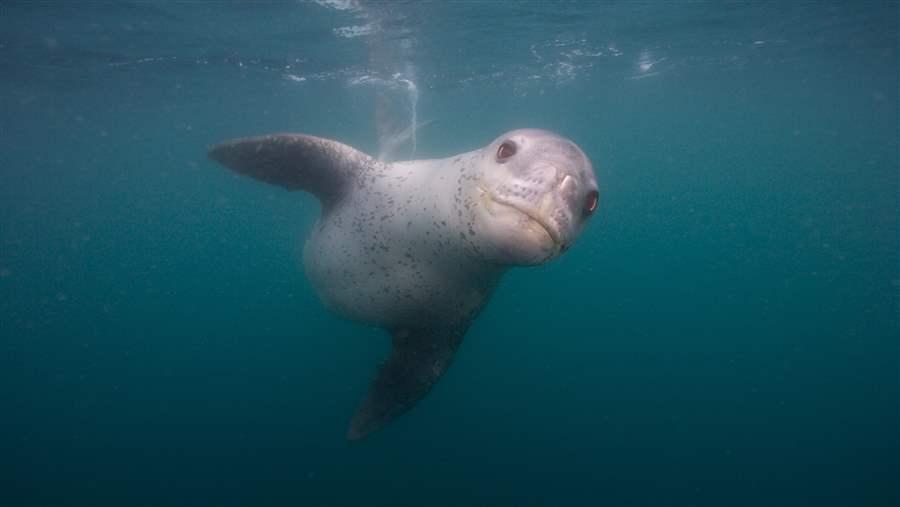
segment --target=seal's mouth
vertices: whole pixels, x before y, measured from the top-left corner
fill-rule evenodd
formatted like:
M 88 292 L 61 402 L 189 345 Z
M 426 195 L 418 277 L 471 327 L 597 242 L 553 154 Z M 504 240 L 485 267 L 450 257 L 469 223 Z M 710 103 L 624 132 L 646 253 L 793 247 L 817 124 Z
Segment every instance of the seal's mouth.
M 529 220 L 542 228 L 550 238 L 554 244 L 558 247 L 562 245 L 561 234 L 555 225 L 545 217 L 541 216 L 541 214 L 533 210 L 521 206 L 511 201 L 495 195 L 482 187 L 479 187 L 483 197 L 497 204 L 511 209 L 528 218 Z

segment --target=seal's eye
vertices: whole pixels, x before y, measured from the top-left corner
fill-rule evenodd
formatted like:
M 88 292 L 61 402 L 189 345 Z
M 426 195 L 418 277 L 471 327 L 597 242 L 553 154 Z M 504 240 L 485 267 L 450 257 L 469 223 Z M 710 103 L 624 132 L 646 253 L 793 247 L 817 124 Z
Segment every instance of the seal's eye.
M 516 151 L 516 145 L 511 141 L 506 141 L 500 145 L 497 151 L 496 157 L 498 162 L 503 162 L 515 155 Z
M 597 208 L 598 202 L 599 194 L 597 190 L 591 190 L 587 195 L 584 204 L 583 211 L 583 215 L 586 217 L 590 216 Z

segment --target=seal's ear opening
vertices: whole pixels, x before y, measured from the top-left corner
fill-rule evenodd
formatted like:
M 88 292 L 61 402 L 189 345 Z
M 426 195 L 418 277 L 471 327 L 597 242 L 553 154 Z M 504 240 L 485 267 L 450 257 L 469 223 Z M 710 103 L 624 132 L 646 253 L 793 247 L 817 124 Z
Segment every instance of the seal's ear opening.
M 351 187 L 360 174 L 376 167 L 379 163 L 362 152 L 336 141 L 299 134 L 275 134 L 232 140 L 213 146 L 208 152 L 209 158 L 238 173 L 291 190 L 302 190 L 314 194 L 327 207 L 338 201 Z

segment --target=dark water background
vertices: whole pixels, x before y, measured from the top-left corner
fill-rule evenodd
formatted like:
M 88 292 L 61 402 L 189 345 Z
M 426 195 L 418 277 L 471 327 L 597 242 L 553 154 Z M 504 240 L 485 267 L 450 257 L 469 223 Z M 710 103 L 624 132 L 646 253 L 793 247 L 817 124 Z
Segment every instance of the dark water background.
M 898 336 L 898 3 L 870 2 L 629 2 L 593 3 L 409 2 L 356 6 L 351 2 L 0 2 L 0 506 L 308 505 L 313 506 L 894 506 L 900 504 L 900 387 Z M 416 69 L 420 118 L 434 122 L 419 132 L 418 157 L 440 157 L 480 147 L 508 129 L 528 126 L 552 129 L 576 140 L 594 160 L 601 186 L 601 210 L 578 244 L 557 263 L 511 273 L 469 334 L 451 371 L 416 409 L 367 441 L 351 446 L 344 439 L 346 425 L 389 341 L 381 332 L 342 321 L 323 310 L 297 263 L 298 244 L 319 213 L 315 200 L 234 177 L 205 159 L 205 146 L 231 137 L 287 130 L 332 137 L 374 151 L 373 88 L 351 84 L 371 73 L 372 12 L 380 13 L 378 33 Z

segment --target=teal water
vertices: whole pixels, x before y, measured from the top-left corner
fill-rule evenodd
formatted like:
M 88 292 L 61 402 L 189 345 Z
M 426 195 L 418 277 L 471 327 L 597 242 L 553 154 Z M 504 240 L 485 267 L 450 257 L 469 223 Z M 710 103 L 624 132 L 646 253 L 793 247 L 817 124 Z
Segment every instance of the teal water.
M 582 2 L 562 3 L 448 2 L 6 2 L 0 6 L 0 506 L 302 505 L 307 506 L 894 506 L 900 504 L 900 401 L 898 185 L 898 4 L 894 2 Z M 575 140 L 593 160 L 602 192 L 598 214 L 573 249 L 551 265 L 512 271 L 469 333 L 449 373 L 417 408 L 365 441 L 350 445 L 344 438 L 348 420 L 389 344 L 385 333 L 341 320 L 323 309 L 297 262 L 300 242 L 319 214 L 316 200 L 236 177 L 205 159 L 206 146 L 230 138 L 282 130 L 335 138 L 376 154 L 373 77 L 388 79 L 399 68 L 419 90 L 416 157 L 441 157 L 483 146 L 505 131 L 525 126 L 551 129 Z

